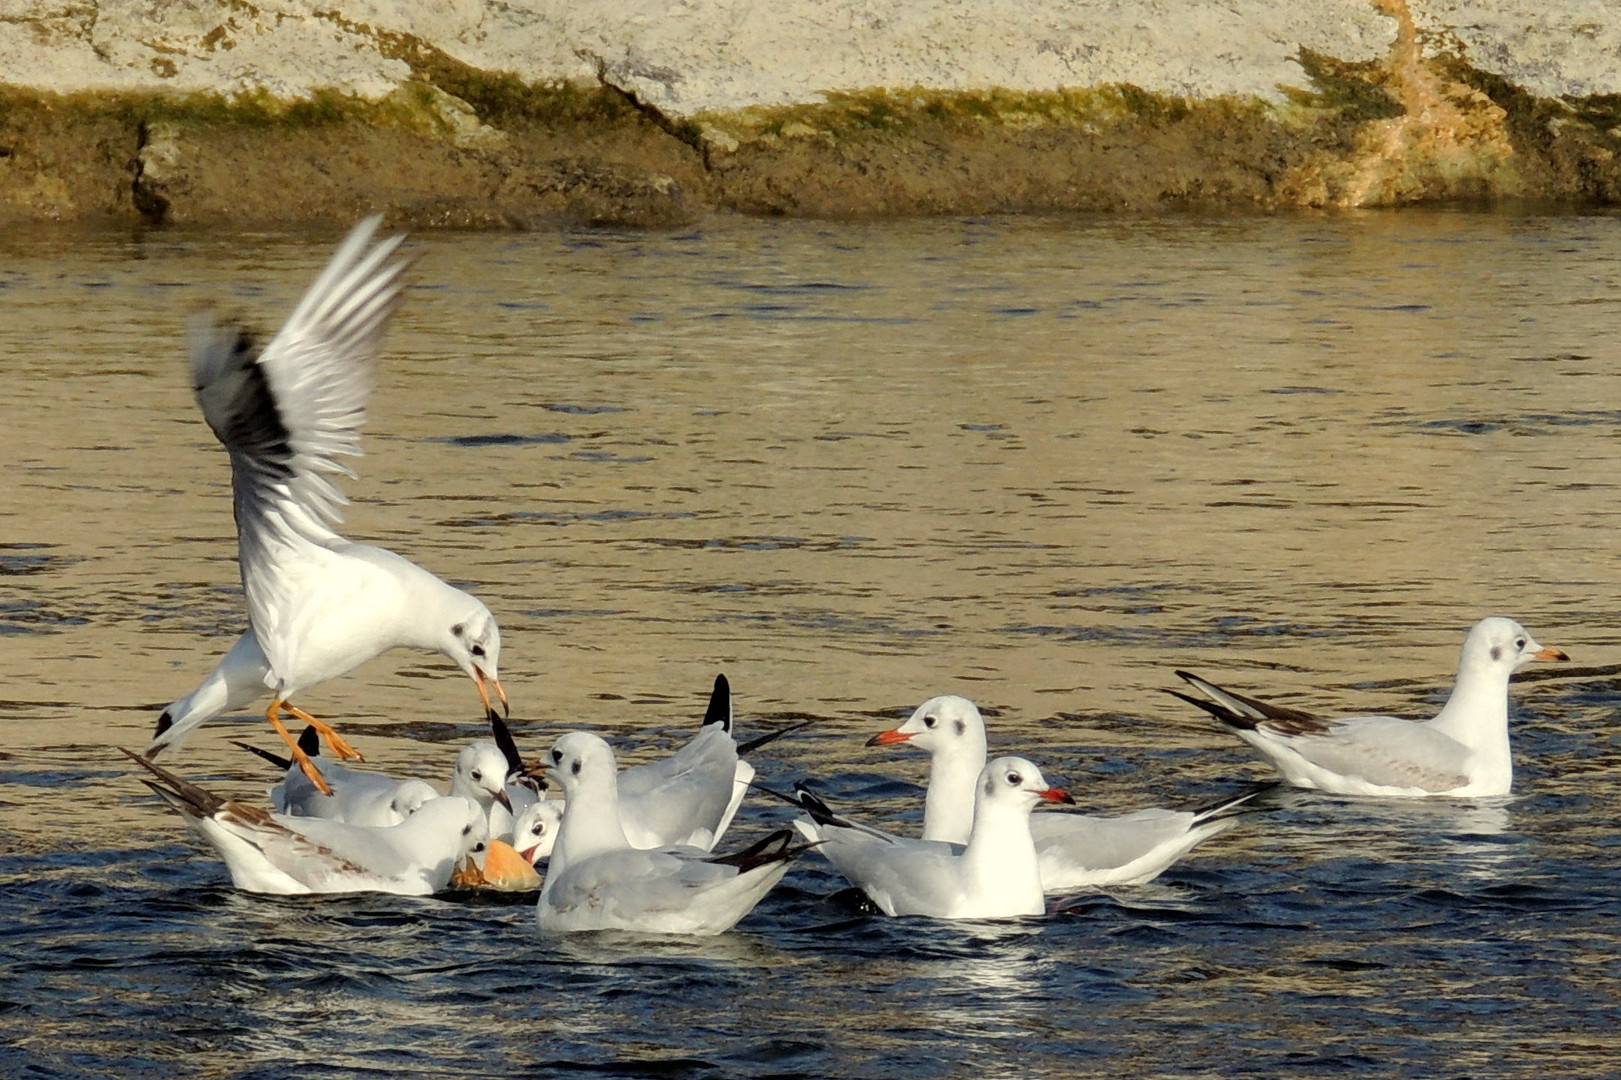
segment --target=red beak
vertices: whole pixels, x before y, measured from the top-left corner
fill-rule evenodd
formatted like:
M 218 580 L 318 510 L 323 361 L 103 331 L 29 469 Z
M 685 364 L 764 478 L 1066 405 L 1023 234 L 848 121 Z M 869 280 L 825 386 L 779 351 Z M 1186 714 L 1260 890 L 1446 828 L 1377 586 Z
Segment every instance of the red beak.
M 1039 793 L 1040 797 L 1045 800 L 1063 803 L 1070 805 L 1074 805 L 1074 800 L 1068 793 L 1061 789 L 1055 788 L 1049 788 Z
M 913 733 L 904 733 L 897 729 L 883 732 L 872 737 L 865 745 L 870 746 L 884 746 L 907 742 L 913 737 Z

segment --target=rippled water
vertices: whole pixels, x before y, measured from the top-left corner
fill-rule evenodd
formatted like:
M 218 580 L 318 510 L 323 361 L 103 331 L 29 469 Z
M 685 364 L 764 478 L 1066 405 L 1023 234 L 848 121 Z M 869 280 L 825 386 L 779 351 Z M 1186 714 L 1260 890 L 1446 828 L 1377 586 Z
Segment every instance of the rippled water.
M 160 707 L 190 688 L 243 627 L 225 464 L 190 400 L 179 330 L 193 305 L 223 300 L 273 324 L 328 255 L 333 236 L 23 233 L 0 237 L 0 459 L 9 462 L 0 510 L 0 1073 L 10 1076 L 955 1076 L 1596 1075 L 1614 1067 L 1621 1020 L 1615 985 L 1621 584 L 1613 536 L 1621 448 L 1620 231 L 1616 219 L 1406 213 L 1277 219 L 987 220 L 870 225 L 712 221 L 687 234 L 424 235 L 413 290 L 391 334 L 346 532 L 399 550 L 485 596 L 504 624 L 503 678 L 531 750 L 572 726 L 604 730 L 631 760 L 684 739 L 718 670 L 730 675 L 745 735 L 805 716 L 818 721 L 756 757 L 764 779 L 816 778 L 829 795 L 904 826 L 918 815 L 922 758 L 861 745 L 928 695 L 961 692 L 987 709 L 994 746 L 1023 750 L 1097 811 L 1198 803 L 1264 774 L 1240 745 L 1162 691 L 1180 667 L 1301 706 L 1425 713 L 1444 697 L 1464 629 L 1484 613 L 1511 614 L 1574 658 L 1516 680 L 1517 791 L 1510 800 L 1404 805 L 1287 793 L 1149 886 L 1081 897 L 1048 919 L 962 925 L 863 916 L 818 858 L 806 859 L 734 934 L 704 942 L 537 937 L 528 905 L 463 899 L 270 900 L 240 894 L 123 766 L 113 745 L 142 746 Z M 474 693 L 444 662 L 401 651 L 304 696 L 383 767 L 443 776 L 456 746 L 479 732 Z M 185 775 L 242 798 L 271 781 L 230 739 L 268 740 L 261 718 L 205 726 L 179 762 Z M 746 808 L 739 838 L 783 816 L 761 803 Z

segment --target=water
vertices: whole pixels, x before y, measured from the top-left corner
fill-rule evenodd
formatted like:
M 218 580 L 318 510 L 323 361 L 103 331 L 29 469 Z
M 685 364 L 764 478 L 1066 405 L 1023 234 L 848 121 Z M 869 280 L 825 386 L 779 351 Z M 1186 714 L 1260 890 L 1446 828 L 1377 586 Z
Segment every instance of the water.
M 1408 213 L 1267 219 L 987 220 L 861 225 L 714 220 L 688 233 L 420 236 L 416 284 L 392 331 L 345 532 L 395 548 L 485 597 L 504 624 L 503 678 L 530 753 L 570 726 L 602 730 L 634 761 L 685 738 L 718 670 L 731 677 L 744 735 L 808 716 L 818 721 L 755 758 L 763 779 L 804 779 L 900 828 L 919 816 L 920 757 L 861 745 L 929 695 L 957 691 L 986 708 L 994 747 L 1021 750 L 1097 812 L 1204 802 L 1265 773 L 1239 743 L 1163 692 L 1179 667 L 1301 707 L 1426 713 L 1444 698 L 1464 629 L 1484 613 L 1507 613 L 1574 658 L 1515 680 L 1516 794 L 1508 800 L 1403 805 L 1290 793 L 1146 887 L 1081 897 L 1045 920 L 959 925 L 864 916 L 819 859 L 807 858 L 735 933 L 714 941 L 538 938 L 528 905 L 460 898 L 273 900 L 239 894 L 111 748 L 143 745 L 159 708 L 194 684 L 243 627 L 225 464 L 189 397 L 180 333 L 188 310 L 210 299 L 274 323 L 328 255 L 333 236 L 23 233 L 0 237 L 0 459 L 9 462 L 0 514 L 0 1074 L 31 1077 L 916 1076 L 1596 1075 L 1615 1059 L 1621 1015 L 1615 988 L 1621 568 L 1614 559 L 1621 395 L 1615 358 L 1621 231 L 1616 219 Z M 473 688 L 439 659 L 398 651 L 303 697 L 385 768 L 439 776 L 479 728 Z M 246 799 L 272 780 L 229 739 L 269 740 L 261 718 L 205 726 L 178 763 L 189 778 Z M 755 836 L 782 812 L 751 802 L 734 837 Z

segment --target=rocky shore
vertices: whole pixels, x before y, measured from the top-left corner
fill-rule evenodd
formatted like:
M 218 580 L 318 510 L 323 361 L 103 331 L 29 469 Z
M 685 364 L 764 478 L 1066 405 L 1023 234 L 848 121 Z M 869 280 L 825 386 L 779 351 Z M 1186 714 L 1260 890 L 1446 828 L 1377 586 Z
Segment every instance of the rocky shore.
M 1042 6 L 1007 0 L 790 0 L 766 7 L 736 0 L 531 2 L 347 0 L 331 5 L 210 0 L 0 0 L 0 225 L 53 221 L 246 225 L 339 223 L 378 208 L 410 227 L 521 228 L 562 221 L 638 226 L 678 225 L 709 212 L 832 217 L 1202 208 L 1385 207 L 1412 203 L 1542 200 L 1592 207 L 1621 197 L 1621 14 L 1598 2 L 1391 0 L 1073 2 Z

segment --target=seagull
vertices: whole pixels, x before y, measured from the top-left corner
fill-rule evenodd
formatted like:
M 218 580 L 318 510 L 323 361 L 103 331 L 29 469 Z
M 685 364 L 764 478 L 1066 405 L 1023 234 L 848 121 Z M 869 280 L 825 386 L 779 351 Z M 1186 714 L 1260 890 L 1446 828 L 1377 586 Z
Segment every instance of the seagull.
M 851 884 L 860 888 L 887 915 L 920 915 L 950 919 L 986 919 L 1045 914 L 1043 881 L 1031 829 L 1031 812 L 1040 801 L 1074 803 L 1066 792 L 1049 786 L 1038 768 L 1026 759 L 1008 756 L 987 762 L 976 778 L 972 825 L 966 845 L 960 848 L 941 842 L 904 841 L 832 814 L 817 798 L 800 789 L 801 803 L 812 817 L 794 822 Z
M 1381 714 L 1322 719 L 1296 709 L 1273 705 L 1227 691 L 1183 670 L 1175 673 L 1210 701 L 1172 690 L 1165 691 L 1210 713 L 1267 758 L 1291 785 L 1339 794 L 1408 797 L 1437 796 L 1469 797 L 1505 795 L 1512 789 L 1513 766 L 1508 733 L 1508 685 L 1511 674 L 1532 661 L 1568 661 L 1564 651 L 1540 645 L 1519 623 L 1505 617 L 1488 617 L 1475 624 L 1464 640 L 1454 689 L 1439 714 L 1421 723 Z
M 123 752 L 159 779 L 143 781 L 183 816 L 190 827 L 217 850 L 237 888 L 256 893 L 296 895 L 373 891 L 406 895 L 428 895 L 445 889 L 458 862 L 484 846 L 484 817 L 475 802 L 458 796 L 438 797 L 424 804 L 402 823 L 387 827 L 367 827 L 320 819 L 276 814 L 217 796 L 128 750 Z
M 194 320 L 190 333 L 194 389 L 206 421 L 229 453 L 241 574 L 251 627 L 196 690 L 173 703 L 159 718 L 149 757 L 177 746 L 199 723 L 270 694 L 266 717 L 314 784 L 326 793 L 326 784 L 282 724 L 283 712 L 316 727 L 338 758 L 360 756 L 329 727 L 289 703 L 299 691 L 340 675 L 397 645 L 436 650 L 471 676 L 489 715 L 491 692 L 508 705 L 498 678 L 500 631 L 485 604 L 391 551 L 350 542 L 334 532 L 345 497 L 332 480 L 334 474 L 354 475 L 338 458 L 357 454 L 381 334 L 401 299 L 408 259 L 391 260 L 404 237 L 396 236 L 371 244 L 381 218 L 373 216 L 356 226 L 276 335 L 262 346 L 245 327 L 204 314 Z
M 706 713 L 697 734 L 671 756 L 626 769 L 617 779 L 622 825 L 633 846 L 643 848 L 684 845 L 712 850 L 727 830 L 756 772 L 741 756 L 733 734 L 734 720 L 729 683 L 724 674 L 717 674 Z
M 1274 785 L 1258 786 L 1194 811 L 1152 808 L 1110 817 L 1058 812 L 1032 816 L 1030 825 L 1040 864 L 1043 887 L 1047 893 L 1065 893 L 1087 888 L 1141 884 L 1152 880 L 1202 841 L 1230 827 L 1239 807 Z M 981 713 L 972 701 L 953 694 L 925 700 L 902 725 L 869 739 L 867 746 L 910 745 L 930 753 L 931 768 L 925 804 L 922 840 L 966 845 L 972 827 L 976 783 L 987 758 L 986 730 Z
M 538 866 L 541 862 L 549 859 L 554 847 L 565 809 L 563 801 L 541 799 L 531 804 L 517 814 L 514 822 L 512 845 L 519 855 L 532 866 Z
M 678 844 L 712 851 L 729 827 L 756 771 L 739 756 L 811 721 L 784 727 L 739 745 L 733 737 L 734 717 L 729 682 L 721 673 L 715 679 L 706 714 L 697 734 L 672 755 L 621 771 L 617 778 L 621 825 L 632 847 L 648 849 Z M 510 778 L 521 775 L 525 768 L 504 724 L 493 718 L 497 741 L 506 749 Z M 515 814 L 521 813 L 533 797 L 513 800 Z
M 553 743 L 551 774 L 559 780 L 568 802 L 551 856 L 549 869 L 537 907 L 538 926 L 545 933 L 604 930 L 708 936 L 726 932 L 745 916 L 782 877 L 792 859 L 807 848 L 791 844 L 793 832 L 784 828 L 740 852 L 721 857 L 691 845 L 641 849 L 632 846 L 619 822 L 617 769 L 612 749 L 600 737 L 584 732 L 569 732 Z
M 400 780 L 383 773 L 351 769 L 320 758 L 318 731 L 306 726 L 297 743 L 315 765 L 330 790 L 325 794 L 304 774 L 298 763 L 244 743 L 236 744 L 284 768 L 286 777 L 269 791 L 273 811 L 291 816 L 319 818 L 357 825 L 382 826 L 397 824 L 426 801 L 441 795 L 428 781 L 414 778 Z M 483 739 L 461 749 L 452 773 L 449 794 L 473 800 L 484 812 L 490 838 L 510 836 L 512 805 L 505 783 L 506 758 L 495 742 Z

